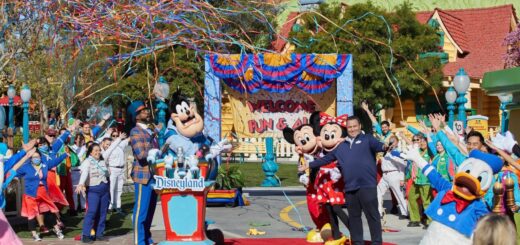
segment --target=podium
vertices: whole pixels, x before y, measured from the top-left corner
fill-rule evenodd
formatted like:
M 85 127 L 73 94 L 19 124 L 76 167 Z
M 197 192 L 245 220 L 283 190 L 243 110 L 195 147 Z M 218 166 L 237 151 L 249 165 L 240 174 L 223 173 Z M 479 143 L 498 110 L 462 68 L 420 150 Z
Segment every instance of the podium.
M 166 231 L 166 240 L 159 243 L 161 245 L 177 245 L 182 244 L 199 245 L 213 245 L 215 243 L 207 238 L 206 233 L 206 198 L 210 188 L 214 185 L 214 181 L 206 181 L 201 177 L 197 179 L 191 179 L 169 178 L 159 175 L 154 176 L 156 182 L 155 189 L 160 196 L 164 222 Z M 157 171 L 160 173 L 164 171 Z

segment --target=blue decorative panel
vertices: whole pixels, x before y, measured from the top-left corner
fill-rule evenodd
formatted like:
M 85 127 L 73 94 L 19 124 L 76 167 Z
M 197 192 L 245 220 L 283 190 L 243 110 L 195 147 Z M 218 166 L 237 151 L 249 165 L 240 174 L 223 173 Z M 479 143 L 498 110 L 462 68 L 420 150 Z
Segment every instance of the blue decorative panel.
M 222 101 L 221 88 L 220 80 L 215 76 L 209 62 L 209 56 L 207 55 L 205 59 L 205 73 L 204 96 L 204 130 L 205 134 L 213 139 L 215 143 L 220 142 L 221 138 L 221 105 Z M 215 180 L 217 172 L 217 168 L 214 168 L 209 175 L 209 180 Z M 217 159 L 219 166 L 221 161 L 220 156 Z
M 347 66 L 343 73 L 337 79 L 337 99 L 336 97 L 337 105 L 337 116 L 345 114 L 348 114 L 349 116 L 353 115 L 353 96 L 354 92 L 353 77 L 353 58 L 350 54 L 350 62 L 348 62 Z
M 168 212 L 170 225 L 173 232 L 180 236 L 189 236 L 196 232 L 197 228 L 198 216 L 197 201 L 195 197 L 191 195 L 187 195 L 185 196 L 176 196 L 172 197 L 168 203 Z

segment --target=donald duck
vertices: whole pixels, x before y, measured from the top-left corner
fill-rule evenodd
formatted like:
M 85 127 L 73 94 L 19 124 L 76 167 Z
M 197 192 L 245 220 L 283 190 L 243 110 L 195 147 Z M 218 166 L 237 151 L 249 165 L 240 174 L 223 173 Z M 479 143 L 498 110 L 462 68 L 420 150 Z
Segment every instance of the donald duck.
M 492 182 L 493 175 L 499 172 L 503 164 L 502 160 L 497 156 L 476 150 L 471 151 L 468 157 L 459 167 L 456 173 L 453 183 L 447 181 L 436 171 L 435 167 L 422 158 L 417 147 L 411 145 L 402 155 L 404 158 L 414 162 L 421 169 L 423 173 L 429 180 L 433 188 L 438 189 L 438 194 L 424 213 L 433 220 L 420 243 L 421 245 L 437 244 L 455 244 L 459 245 L 468 244 L 472 244 L 471 237 L 478 221 L 483 216 L 490 212 L 485 204 L 481 199 L 490 187 Z

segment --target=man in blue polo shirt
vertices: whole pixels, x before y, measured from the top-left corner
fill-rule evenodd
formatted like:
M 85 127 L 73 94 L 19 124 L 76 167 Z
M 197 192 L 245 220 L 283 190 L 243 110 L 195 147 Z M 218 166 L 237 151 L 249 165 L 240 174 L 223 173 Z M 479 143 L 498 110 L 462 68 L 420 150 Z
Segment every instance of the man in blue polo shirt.
M 361 133 L 361 127 L 360 120 L 357 116 L 348 117 L 347 124 L 348 138 L 334 150 L 320 159 L 310 162 L 308 167 L 313 168 L 317 168 L 336 160 L 341 171 L 345 185 L 345 194 L 346 204 L 349 216 L 349 226 L 351 237 L 353 244 L 364 244 L 361 211 L 364 211 L 369 227 L 371 236 L 372 244 L 382 244 L 382 230 L 380 218 L 380 214 L 378 210 L 376 153 L 385 151 L 387 147 L 381 142 L 371 135 Z M 303 166 L 299 171 L 304 171 L 307 167 Z

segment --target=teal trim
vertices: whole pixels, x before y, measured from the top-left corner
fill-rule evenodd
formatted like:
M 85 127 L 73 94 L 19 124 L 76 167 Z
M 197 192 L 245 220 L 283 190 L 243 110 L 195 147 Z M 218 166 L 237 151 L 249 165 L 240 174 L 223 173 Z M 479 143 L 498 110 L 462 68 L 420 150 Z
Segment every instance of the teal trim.
M 176 196 L 172 197 L 168 203 L 168 213 L 170 225 L 173 232 L 180 236 L 189 236 L 197 231 L 198 213 L 198 208 L 197 210 L 198 203 L 195 197 L 191 195 L 184 196 Z
M 441 64 L 445 64 L 448 63 L 449 59 L 449 57 L 448 53 L 442 52 L 427 52 L 419 54 L 419 58 L 436 57 L 438 57 L 440 60 Z

